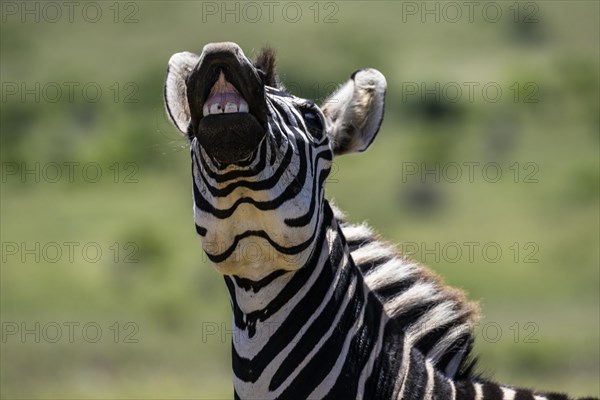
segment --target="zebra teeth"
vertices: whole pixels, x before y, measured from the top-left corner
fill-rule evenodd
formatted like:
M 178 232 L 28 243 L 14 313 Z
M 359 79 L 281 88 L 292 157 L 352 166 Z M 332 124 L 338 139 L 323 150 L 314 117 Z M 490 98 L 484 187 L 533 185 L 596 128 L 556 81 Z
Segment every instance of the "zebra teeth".
M 223 113 L 223 109 L 220 104 L 216 103 L 210 106 L 210 113 L 208 114 L 219 114 Z
M 241 95 L 237 89 L 231 83 L 227 81 L 222 71 L 218 79 L 212 87 L 208 97 L 205 101 L 203 107 L 203 116 L 228 113 L 249 113 L 249 106 L 246 100 Z
M 213 115 L 213 114 L 236 113 L 249 113 L 249 107 L 247 102 L 240 98 L 237 102 L 233 102 L 229 101 L 224 104 L 221 102 L 208 102 L 203 105 L 203 116 Z
M 229 102 L 225 105 L 224 112 L 225 113 L 234 113 L 238 112 L 238 107 L 236 104 Z

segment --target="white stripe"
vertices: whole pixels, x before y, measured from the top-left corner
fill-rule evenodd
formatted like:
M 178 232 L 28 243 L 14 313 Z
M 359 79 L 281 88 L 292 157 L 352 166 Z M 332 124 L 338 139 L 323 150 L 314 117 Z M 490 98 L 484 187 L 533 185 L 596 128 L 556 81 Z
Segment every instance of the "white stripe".
M 384 305 L 385 310 L 392 318 L 400 312 L 405 311 L 412 307 L 425 303 L 423 302 L 438 300 L 442 295 L 433 283 L 425 282 L 418 282 L 410 288 Z
M 427 382 L 427 384 L 425 394 L 425 400 L 431 400 L 433 394 L 435 382 L 435 374 L 433 366 L 433 364 L 427 360 L 426 360 Z
M 347 358 L 349 348 L 352 341 L 355 336 L 357 331 L 363 324 L 366 307 L 367 297 L 369 293 L 364 287 L 363 289 L 363 305 L 359 317 L 346 334 L 346 337 L 342 348 L 334 366 L 329 373 L 313 391 L 308 398 L 311 399 L 315 399 L 324 398 L 331 389 L 332 385 L 335 383 L 336 379 L 341 373 Z
M 502 387 L 501 388 L 501 389 L 503 393 L 503 399 L 506 400 L 514 400 L 515 394 L 516 396 L 516 391 L 510 388 Z
M 468 323 L 465 323 L 454 327 L 446 333 L 446 335 L 437 342 L 435 346 L 431 349 L 427 355 L 428 358 L 436 362 L 447 352 L 450 346 L 454 345 L 456 340 L 470 330 Z
M 206 200 L 215 207 L 222 209 L 231 208 L 241 197 L 250 196 L 256 201 L 270 201 L 282 195 L 287 185 L 279 183 L 269 189 L 261 190 L 250 190 L 245 187 L 238 187 L 226 196 L 214 198 L 208 190 L 203 194 Z M 281 159 L 271 167 L 267 162 L 263 169 L 250 177 L 240 177 L 220 183 L 211 177 L 201 169 L 202 165 L 199 159 L 209 160 L 208 156 L 196 154 L 198 161 L 193 163 L 194 173 L 194 181 L 199 189 L 205 186 L 202 179 L 201 174 L 210 186 L 221 189 L 235 182 L 242 181 L 246 181 L 257 182 L 266 180 L 272 177 L 277 171 L 280 165 Z M 291 182 L 300 172 L 300 158 L 297 151 L 293 151 L 291 160 L 289 166 L 282 176 L 280 182 Z M 314 171 L 307 167 L 307 179 L 312 187 L 312 175 Z M 291 141 L 282 151 L 287 153 L 287 147 L 292 145 Z M 203 149 L 200 150 L 204 153 Z
M 276 278 L 266 286 L 255 292 L 251 289 L 245 289 L 238 286 L 232 278 L 232 282 L 234 283 L 236 299 L 242 300 L 237 302 L 241 312 L 245 314 L 249 314 L 253 312 L 262 310 L 270 304 L 286 287 L 286 286 L 295 274 L 291 273 L 287 273 Z
M 483 395 L 482 386 L 480 383 L 474 383 L 475 399 L 476 400 L 481 400 L 483 399 Z
M 395 254 L 389 247 L 380 242 L 374 241 L 360 247 L 352 252 L 352 256 L 354 260 L 356 265 L 358 265 L 372 261 L 382 257 L 391 256 Z
M 411 346 L 421 338 L 427 334 L 432 330 L 445 325 L 458 318 L 461 315 L 455 311 L 455 304 L 449 302 L 445 302 L 434 307 L 435 308 L 429 310 L 410 326 L 407 331 L 407 341 Z
M 368 271 L 364 278 L 367 285 L 373 290 L 380 288 L 394 282 L 399 282 L 412 276 L 417 270 L 414 265 L 397 258 L 394 258 Z M 355 253 L 352 253 L 353 259 Z
M 368 240 L 373 238 L 373 232 L 369 227 L 364 224 L 358 225 L 351 225 L 342 227 L 344 235 L 348 241 L 354 241 L 362 239 Z M 336 215 L 334 210 L 334 214 L 338 220 L 343 218 L 343 214 L 340 214 L 340 216 Z
M 399 371 L 398 377 L 396 380 L 395 387 L 393 393 L 397 393 L 397 399 L 404 399 L 404 392 L 406 381 L 410 368 L 411 360 L 410 356 L 411 348 L 407 346 L 405 341 L 403 348 L 403 352 L 401 365 Z
M 326 333 L 309 353 L 289 376 L 282 383 L 276 391 L 270 392 L 268 388 L 273 377 L 289 354 L 294 346 L 298 343 L 299 337 L 297 337 L 288 344 L 273 360 L 265 369 L 255 383 L 248 383 L 241 380 L 234 374 L 233 378 L 235 387 L 240 398 L 249 398 L 258 396 L 264 398 L 278 398 L 281 394 L 306 366 L 313 358 L 318 351 L 322 348 L 324 344 L 338 327 L 339 321 L 345 309 L 354 296 L 357 280 L 354 276 L 343 301 L 329 329 Z M 299 332 L 300 336 L 304 332 Z
M 253 337 L 249 338 L 247 332 L 241 331 L 234 327 L 236 340 L 233 341 L 233 345 L 240 356 L 245 358 L 252 359 L 256 356 L 269 341 L 272 333 L 274 333 L 284 320 L 288 318 L 292 311 L 305 296 L 308 291 L 313 287 L 323 268 L 329 255 L 329 248 L 326 242 L 321 252 L 321 256 L 315 269 L 310 277 L 301 289 L 283 306 L 267 320 L 257 322 L 256 329 L 257 334 Z M 307 322 L 306 326 L 310 326 L 320 313 L 325 306 L 327 301 L 332 295 L 343 268 L 339 268 L 334 279 L 334 284 L 332 284 L 316 312 L 311 317 Z M 293 340 L 297 341 L 302 334 L 300 331 Z

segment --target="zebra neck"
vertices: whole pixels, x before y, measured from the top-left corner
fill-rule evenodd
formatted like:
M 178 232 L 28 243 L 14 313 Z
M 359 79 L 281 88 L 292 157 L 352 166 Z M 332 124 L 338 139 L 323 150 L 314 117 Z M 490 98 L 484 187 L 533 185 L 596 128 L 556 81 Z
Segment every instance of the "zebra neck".
M 255 281 L 235 276 L 225 276 L 225 280 L 229 293 L 233 310 L 234 328 L 246 332 L 251 340 L 257 334 L 257 329 L 261 328 L 270 331 L 274 329 L 309 295 L 312 300 L 313 306 L 317 305 L 327 294 L 330 289 L 334 290 L 344 283 L 340 281 L 340 271 L 335 271 L 341 263 L 347 264 L 349 252 L 338 232 L 338 227 L 331 208 L 325 202 L 322 213 L 322 221 L 315 234 L 314 240 L 315 246 L 311 255 L 304 266 L 296 271 L 276 270 L 259 281 Z M 305 303 L 303 307 L 308 310 Z M 264 336 L 264 332 L 258 332 Z
M 233 312 L 233 366 L 237 376 L 244 381 L 253 381 L 267 367 L 261 362 L 269 360 L 270 366 L 277 365 L 276 354 L 285 354 L 284 348 L 288 346 L 292 349 L 304 338 L 316 339 L 326 337 L 334 322 L 345 325 L 352 317 L 351 313 L 339 312 L 350 308 L 348 303 L 362 297 L 362 288 L 356 269 L 352 267 L 347 247 L 339 231 L 331 210 L 326 203 L 323 210 L 323 222 L 315 238 L 316 247 L 305 266 L 294 272 L 276 272 L 256 283 L 234 277 L 225 277 L 231 300 Z M 310 329 L 310 335 L 306 335 L 306 329 Z M 312 343 L 308 347 L 316 345 Z
M 379 378 L 367 379 L 377 363 L 377 376 L 384 371 L 397 370 L 398 366 L 378 363 L 371 350 L 376 347 L 376 341 L 383 342 L 386 317 L 379 302 L 369 293 L 358 270 L 353 264 L 348 247 L 330 207 L 325 202 L 322 213 L 323 222 L 315 238 L 316 246 L 308 262 L 300 270 L 275 275 L 266 280 L 251 283 L 232 277 L 225 278 L 231 296 L 233 311 L 232 367 L 234 375 L 235 398 L 323 398 L 327 392 L 346 394 L 361 388 L 371 388 Z M 377 386 L 394 387 L 395 379 Z M 352 396 L 341 395 L 333 398 L 356 398 Z

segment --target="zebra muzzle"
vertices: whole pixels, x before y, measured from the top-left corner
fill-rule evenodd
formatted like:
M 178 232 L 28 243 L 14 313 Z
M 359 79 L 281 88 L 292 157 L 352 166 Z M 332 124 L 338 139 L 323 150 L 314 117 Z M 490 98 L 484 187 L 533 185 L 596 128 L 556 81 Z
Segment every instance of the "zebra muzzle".
M 203 117 L 200 119 L 196 136 L 200 144 L 211 158 L 221 164 L 231 164 L 248 159 L 258 146 L 264 135 L 264 129 L 253 115 L 249 113 L 249 107 L 246 101 L 233 85 L 225 79 L 223 72 L 221 72 L 217 81 L 211 89 L 210 93 L 203 106 Z
M 198 62 L 188 81 L 188 99 L 192 113 L 192 123 L 194 127 L 194 135 L 209 157 L 220 164 L 225 165 L 233 164 L 248 160 L 255 152 L 266 133 L 267 127 L 266 104 L 264 92 L 264 85 L 252 63 L 246 58 L 239 46 L 233 43 L 214 43 L 205 46 Z

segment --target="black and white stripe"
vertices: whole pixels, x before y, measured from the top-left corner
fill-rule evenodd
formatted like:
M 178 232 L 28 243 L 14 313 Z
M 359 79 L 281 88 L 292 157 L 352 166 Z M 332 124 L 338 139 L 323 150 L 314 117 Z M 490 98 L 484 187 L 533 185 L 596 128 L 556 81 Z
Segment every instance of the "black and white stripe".
M 462 292 L 448 287 L 428 269 L 398 254 L 394 248 L 380 240 L 367 226 L 349 224 L 340 212 L 325 200 L 324 185 L 331 168 L 333 155 L 364 151 L 375 137 L 383 116 L 384 77 L 376 70 L 359 70 L 334 94 L 322 109 L 307 101 L 265 84 L 266 134 L 249 157 L 233 164 L 222 165 L 214 161 L 192 134 L 191 145 L 195 225 L 205 251 L 218 270 L 224 274 L 233 310 L 232 363 L 235 399 L 398 399 L 551 400 L 568 399 L 564 395 L 542 394 L 487 382 L 474 375 L 471 358 L 472 330 L 477 318 L 477 307 L 466 300 Z M 190 64 L 206 55 L 227 52 L 229 58 L 247 60 L 237 45 L 226 43 L 208 45 L 200 57 L 185 52 L 171 58 L 165 91 L 168 113 L 180 129 L 193 121 L 184 94 L 189 75 L 198 68 Z M 258 57 L 268 64 L 260 74 L 275 82 L 272 53 Z
M 348 224 L 323 198 L 322 192 L 331 159 L 326 138 L 318 141 L 306 134 L 301 113 L 296 108 L 297 100 L 287 96 L 278 97 L 278 91 L 269 90 L 270 126 L 277 143 L 263 143 L 253 164 L 263 166 L 253 177 L 238 176 L 230 171 L 219 174 L 218 169 L 208 170 L 209 164 L 201 161 L 202 150 L 193 144 L 195 215 L 198 231 L 208 231 L 203 224 L 230 219 L 242 204 L 250 204 L 262 213 L 283 212 L 286 226 L 310 227 L 310 237 L 298 245 L 286 247 L 270 237 L 266 231 L 248 230 L 239 232 L 238 246 L 245 240 L 264 237 L 279 251 L 293 257 L 306 249 L 313 249 L 303 268 L 292 271 L 276 270 L 256 281 L 228 274 L 225 279 L 232 301 L 234 333 L 232 356 L 236 398 L 247 399 L 318 399 L 328 397 L 336 399 L 407 399 L 446 398 L 515 399 L 516 391 L 491 384 L 456 380 L 456 384 L 447 378 L 462 379 L 470 377 L 470 365 L 466 362 L 472 342 L 471 332 L 475 317 L 475 307 L 465 301 L 461 293 L 445 286 L 428 269 L 398 256 L 394 249 L 378 240 L 368 227 Z M 293 211 L 294 198 L 311 193 L 311 204 L 306 214 L 299 215 Z M 216 263 L 232 254 L 233 244 L 224 253 L 208 254 Z M 244 197 L 234 197 L 228 202 L 221 202 L 241 188 L 250 189 Z M 273 181 L 272 176 L 283 176 L 282 168 L 287 168 L 288 181 L 282 184 Z M 218 187 L 218 176 L 230 173 L 228 182 Z M 256 161 L 270 159 L 272 149 L 285 157 L 273 156 L 273 163 Z M 220 206 L 211 208 L 204 205 L 211 202 Z M 527 392 L 520 391 L 518 399 L 524 397 Z M 211 181 L 215 186 L 205 187 Z
M 364 278 L 365 283 L 382 303 L 386 314 L 400 323 L 405 329 L 407 342 L 420 351 L 432 362 L 436 369 L 443 372 L 446 376 L 457 379 L 470 376 L 475 363 L 469 356 L 473 342 L 472 332 L 477 319 L 478 309 L 476 304 L 467 302 L 462 292 L 444 285 L 440 278 L 428 269 L 409 259 L 401 257 L 394 248 L 378 239 L 371 229 L 364 225 L 354 225 L 346 222 L 342 213 L 334 209 L 354 262 Z
M 225 277 L 233 306 L 234 319 L 233 364 L 235 397 L 242 399 L 322 399 L 502 399 L 567 399 L 567 396 L 542 394 L 466 378 L 451 380 L 427 358 L 410 337 L 411 326 L 408 319 L 389 315 L 376 292 L 367 285 L 359 268 L 354 264 L 343 228 L 334 217 L 330 206 L 325 202 L 323 209 L 323 223 L 316 237 L 317 243 L 321 243 L 304 268 L 293 272 L 275 273 L 256 285 L 241 281 L 235 277 Z M 251 310 L 245 307 L 264 291 L 270 300 Z M 411 293 L 409 285 L 397 293 L 398 296 Z M 415 296 L 415 305 L 421 301 L 421 297 Z
M 303 264 L 312 251 L 321 216 L 317 210 L 322 209 L 324 182 L 330 170 L 332 158 L 327 137 L 315 138 L 309 134 L 301 114 L 294 109 L 298 106 L 304 106 L 306 102 L 287 95 L 281 96 L 277 89 L 267 88 L 270 131 L 246 166 L 237 165 L 223 170 L 214 165 L 194 138 L 192 142 L 192 171 L 194 179 L 194 215 L 197 231 L 201 236 L 204 249 L 211 260 L 224 270 L 236 268 L 244 252 L 254 245 L 261 255 L 258 275 L 264 274 L 265 269 L 296 269 L 299 262 Z M 293 199 L 301 199 L 306 208 L 301 208 Z M 278 268 L 270 267 L 277 262 Z

